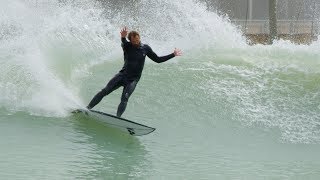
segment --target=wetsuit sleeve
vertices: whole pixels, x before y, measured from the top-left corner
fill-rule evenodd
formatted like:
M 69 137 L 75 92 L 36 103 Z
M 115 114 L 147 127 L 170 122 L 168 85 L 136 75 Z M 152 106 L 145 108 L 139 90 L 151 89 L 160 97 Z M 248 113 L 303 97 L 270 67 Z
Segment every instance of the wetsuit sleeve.
M 172 53 L 168 55 L 159 57 L 151 48 L 151 47 L 147 45 L 147 56 L 152 60 L 155 62 L 160 63 L 164 62 L 174 57 L 175 57 L 174 53 Z
M 127 47 L 129 43 L 125 37 L 122 37 L 121 39 L 122 45 L 121 43 L 122 48 L 126 48 Z

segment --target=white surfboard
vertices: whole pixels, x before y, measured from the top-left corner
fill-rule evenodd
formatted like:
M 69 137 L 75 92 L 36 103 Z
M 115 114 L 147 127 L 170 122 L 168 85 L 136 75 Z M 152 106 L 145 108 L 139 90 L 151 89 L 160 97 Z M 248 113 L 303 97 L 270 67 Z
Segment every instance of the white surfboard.
M 113 127 L 121 130 L 134 136 L 139 136 L 148 134 L 154 131 L 156 129 L 151 127 L 141 124 L 122 118 L 120 118 L 116 116 L 102 112 L 97 111 L 93 110 L 83 109 L 78 109 L 74 111 L 71 112 L 74 113 L 82 113 L 86 115 L 94 118 L 98 121 L 104 124 L 109 127 Z

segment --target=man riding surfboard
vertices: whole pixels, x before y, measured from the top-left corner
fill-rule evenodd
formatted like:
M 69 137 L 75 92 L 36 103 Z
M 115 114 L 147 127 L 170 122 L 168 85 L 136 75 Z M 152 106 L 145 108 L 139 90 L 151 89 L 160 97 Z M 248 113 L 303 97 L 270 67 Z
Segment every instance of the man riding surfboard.
M 91 109 L 101 101 L 103 97 L 109 94 L 123 85 L 123 90 L 120 103 L 118 107 L 117 114 L 118 117 L 121 117 L 126 108 L 128 100 L 130 96 L 133 92 L 137 84 L 140 79 L 143 69 L 145 61 L 145 57 L 147 56 L 155 62 L 160 63 L 164 62 L 176 56 L 181 56 L 182 54 L 181 50 L 177 49 L 174 49 L 174 52 L 168 55 L 159 57 L 151 48 L 149 45 L 143 44 L 141 42 L 139 33 L 135 31 L 132 31 L 128 34 L 128 29 L 125 27 L 120 31 L 123 51 L 124 53 L 124 63 L 123 67 L 118 74 L 115 75 L 102 90 L 95 95 L 87 107 L 89 109 Z M 127 34 L 128 35 L 129 43 L 126 38 Z

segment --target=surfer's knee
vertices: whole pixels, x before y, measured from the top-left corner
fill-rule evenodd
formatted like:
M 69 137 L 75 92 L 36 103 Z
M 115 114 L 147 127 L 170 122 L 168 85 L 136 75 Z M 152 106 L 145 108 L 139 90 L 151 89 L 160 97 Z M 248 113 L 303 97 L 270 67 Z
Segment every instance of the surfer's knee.
M 121 100 L 121 104 L 123 101 L 123 103 L 127 103 L 129 99 L 130 95 L 128 92 L 124 92 L 126 93 L 122 94 Z
M 127 102 L 128 100 L 130 96 L 130 95 L 127 91 L 124 96 L 124 97 L 126 100 Z

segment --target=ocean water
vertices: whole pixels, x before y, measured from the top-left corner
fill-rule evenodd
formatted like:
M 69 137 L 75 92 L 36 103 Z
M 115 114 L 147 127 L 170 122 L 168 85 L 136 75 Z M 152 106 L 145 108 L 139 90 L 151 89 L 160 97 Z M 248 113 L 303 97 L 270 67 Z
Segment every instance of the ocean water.
M 319 40 L 309 45 L 297 45 L 280 40 L 271 45 L 259 45 L 249 46 L 239 30 L 227 18 L 208 11 L 202 3 L 189 0 L 146 0 L 105 3 L 91 1 L 1 0 L 0 5 L 0 141 L 0 179 L 271 179 L 320 179 L 320 63 Z M 155 132 L 145 136 L 133 137 L 84 117 L 71 115 L 70 110 L 86 106 L 91 99 L 123 66 L 123 56 L 120 44 L 119 31 L 123 26 L 140 31 L 143 44 L 148 43 L 159 56 L 171 53 L 175 47 L 182 49 L 184 55 L 159 65 L 147 59 L 142 77 L 122 117 L 157 128 Z M 105 98 L 94 109 L 114 114 L 120 101 L 122 87 Z

